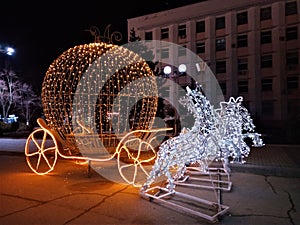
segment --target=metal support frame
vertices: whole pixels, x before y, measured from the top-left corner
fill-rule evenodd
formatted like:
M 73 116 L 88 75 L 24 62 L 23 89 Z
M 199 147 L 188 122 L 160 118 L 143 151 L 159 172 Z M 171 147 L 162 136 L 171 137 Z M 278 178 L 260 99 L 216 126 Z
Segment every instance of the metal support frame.
M 230 180 L 230 174 L 227 172 L 222 168 L 213 167 L 209 167 L 206 171 L 201 170 L 199 167 L 195 167 L 191 166 L 193 167 L 187 167 L 186 174 L 186 175 L 183 179 L 177 180 L 174 182 L 176 185 L 187 186 L 197 188 L 214 189 L 219 190 L 230 191 L 232 186 L 232 182 Z
M 210 201 L 191 195 L 181 192 L 175 191 L 171 191 L 165 187 L 155 186 L 150 188 L 145 191 L 141 191 L 141 196 L 144 198 L 161 204 L 172 209 L 189 214 L 193 216 L 200 217 L 207 220 L 211 222 L 217 222 L 221 216 L 228 212 L 229 207 L 220 203 L 220 201 L 216 202 Z M 183 203 L 186 202 L 186 205 Z

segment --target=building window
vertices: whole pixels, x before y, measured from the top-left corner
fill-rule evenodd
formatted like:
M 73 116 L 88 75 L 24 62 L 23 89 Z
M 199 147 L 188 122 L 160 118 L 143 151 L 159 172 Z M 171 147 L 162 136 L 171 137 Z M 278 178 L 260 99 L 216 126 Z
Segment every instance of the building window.
M 178 28 L 178 35 L 181 39 L 186 38 L 186 24 L 181 24 L 183 25 L 179 25 Z
M 246 34 L 244 35 L 238 35 L 237 38 L 237 45 L 238 49 L 240 47 L 247 47 L 248 45 L 248 35 Z
M 161 39 L 168 39 L 169 37 L 169 28 L 162 28 L 161 31 Z
M 272 101 L 262 101 L 262 115 L 266 115 L 268 116 L 273 115 L 274 111 L 274 102 Z
M 225 17 L 224 16 L 222 17 L 217 17 L 215 21 L 215 29 L 218 30 L 216 29 L 221 29 L 225 28 Z
M 241 93 L 247 93 L 248 91 L 248 81 L 246 80 L 244 81 L 239 81 L 238 84 L 238 92 Z
M 285 5 L 285 14 L 286 16 L 291 15 L 297 14 L 297 2 L 295 1 L 291 2 L 286 2 Z
M 182 46 L 179 46 L 178 49 L 178 56 L 186 56 L 186 45 Z
M 197 54 L 204 53 L 205 53 L 205 42 L 199 42 L 197 43 L 196 44 L 196 52 Z
M 205 21 L 197 21 L 196 24 L 196 33 L 206 32 L 205 31 Z
M 297 76 L 295 77 L 287 77 L 287 89 L 289 90 L 294 89 L 298 89 L 299 85 L 299 77 Z
M 226 73 L 226 60 L 218 60 L 220 61 L 216 61 L 216 72 L 217 74 L 222 73 Z
M 223 38 L 216 39 L 216 51 L 221 51 L 226 50 L 226 41 L 225 37 Z
M 161 49 L 161 57 L 162 59 L 169 58 L 169 49 L 167 48 L 163 48 L 165 49 Z
M 153 35 L 152 31 L 148 31 L 146 32 L 145 33 L 145 40 L 152 40 L 153 39 Z
M 261 82 L 261 90 L 264 91 L 272 91 L 272 79 L 270 78 L 268 79 L 262 79 Z
M 225 95 L 227 94 L 227 89 L 226 82 L 221 82 L 219 83 L 220 87 L 221 90 L 224 96 Z
M 260 40 L 261 44 L 272 43 L 272 31 L 262 31 L 261 34 Z
M 247 24 L 248 22 L 248 12 L 246 11 L 244 12 L 238 13 L 237 16 L 237 25 Z
M 286 62 L 287 70 L 296 70 L 298 68 L 299 60 L 298 55 L 298 51 L 293 51 L 295 52 L 290 52 L 286 53 Z
M 241 75 L 246 75 L 248 71 L 248 58 L 241 58 L 239 59 L 238 60 L 238 74 Z
M 268 68 L 272 67 L 272 55 L 265 55 L 261 56 L 261 68 Z
M 261 21 L 266 20 L 272 19 L 272 8 L 270 7 L 264 7 L 266 8 L 261 8 L 260 11 L 260 19 Z
M 291 40 L 295 40 L 298 39 L 298 27 L 296 26 L 292 27 L 287 27 L 286 30 L 286 39 L 287 41 Z

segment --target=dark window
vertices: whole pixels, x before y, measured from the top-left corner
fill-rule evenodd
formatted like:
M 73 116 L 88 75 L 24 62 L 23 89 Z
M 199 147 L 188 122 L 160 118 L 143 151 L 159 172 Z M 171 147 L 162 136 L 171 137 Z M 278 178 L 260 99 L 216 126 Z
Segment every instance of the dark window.
M 181 38 L 186 38 L 186 26 L 184 23 L 183 25 L 179 25 L 178 28 L 178 36 Z
M 285 5 L 285 14 L 286 16 L 291 15 L 297 14 L 297 2 L 295 1 L 291 2 L 286 2 Z
M 295 40 L 298 39 L 298 30 L 297 26 L 293 26 L 295 27 L 290 27 L 286 28 L 286 39 L 287 41 L 291 40 Z
M 145 33 L 145 40 L 152 40 L 153 39 L 153 35 L 152 31 L 148 31 L 146 32 Z
M 169 37 L 169 28 L 162 28 L 161 31 L 161 39 L 168 39 Z
M 287 77 L 287 89 L 298 89 L 299 85 L 299 77 L 297 76 L 295 77 Z
M 247 24 L 248 22 L 248 12 L 246 11 L 244 12 L 238 13 L 237 16 L 237 25 Z
M 272 55 L 265 55 L 261 56 L 261 68 L 268 68 L 272 67 Z
M 245 35 L 238 35 L 237 38 L 237 45 L 238 49 L 240 47 L 247 47 L 248 45 L 248 36 L 247 34 Z
M 266 20 L 268 20 L 272 18 L 272 8 L 270 7 L 264 7 L 266 8 L 261 8 L 260 11 L 260 19 L 261 21 Z
M 274 111 L 274 102 L 272 101 L 263 101 L 262 104 L 262 114 L 265 115 L 269 115 L 267 116 L 273 115 Z
M 169 49 L 167 48 L 163 49 L 161 49 L 161 57 L 162 59 L 167 58 L 169 58 Z
M 216 39 L 216 51 L 221 51 L 226 50 L 226 39 L 224 38 L 218 38 L 220 39 Z
M 185 45 L 183 46 L 178 47 L 178 56 L 185 56 L 186 54 L 186 46 Z
M 271 78 L 269 79 L 262 79 L 261 82 L 261 87 L 262 91 L 272 91 L 272 80 Z
M 244 93 L 248 92 L 248 81 L 247 80 L 245 81 L 239 81 L 238 84 L 238 92 L 240 93 Z
M 216 61 L 216 71 L 217 75 L 219 73 L 226 73 L 226 60 L 219 60 L 221 61 Z
M 218 29 L 222 29 L 225 28 L 225 17 L 220 17 L 216 18 L 215 22 L 216 22 L 215 26 L 216 30 Z
M 239 75 L 246 75 L 244 74 L 248 69 L 248 58 L 242 58 L 238 59 L 238 69 Z
M 298 68 L 299 60 L 298 55 L 298 51 L 293 51 L 295 52 L 290 52 L 286 53 L 286 64 L 287 70 L 292 71 L 297 70 Z
M 196 24 L 196 33 L 206 32 L 205 31 L 205 21 L 197 21 Z
M 296 52 L 288 52 L 286 55 L 286 64 L 289 65 L 298 65 L 298 51 L 294 51 Z
M 223 95 L 226 95 L 227 91 L 227 89 L 226 82 L 223 82 L 219 83 L 219 84 L 222 91 Z
M 198 42 L 200 43 L 196 43 L 196 52 L 197 54 L 201 53 L 205 53 L 205 42 Z
M 272 43 L 272 31 L 262 31 L 261 34 L 260 40 L 261 38 L 261 44 Z

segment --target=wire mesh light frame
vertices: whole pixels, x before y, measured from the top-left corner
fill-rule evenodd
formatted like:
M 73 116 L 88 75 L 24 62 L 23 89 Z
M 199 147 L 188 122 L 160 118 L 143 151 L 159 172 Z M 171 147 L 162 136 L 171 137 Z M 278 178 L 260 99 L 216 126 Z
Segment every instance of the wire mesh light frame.
M 61 54 L 50 66 L 45 75 L 42 86 L 42 101 L 45 118 L 49 127 L 57 132 L 61 138 L 66 139 L 66 136 L 72 136 L 79 123 L 99 136 L 107 138 L 115 138 L 116 134 L 121 134 L 133 129 L 147 129 L 151 128 L 156 112 L 158 99 L 156 82 L 153 72 L 145 61 L 137 54 L 121 46 L 101 42 L 79 45 L 71 48 Z M 76 92 L 76 101 L 73 100 Z

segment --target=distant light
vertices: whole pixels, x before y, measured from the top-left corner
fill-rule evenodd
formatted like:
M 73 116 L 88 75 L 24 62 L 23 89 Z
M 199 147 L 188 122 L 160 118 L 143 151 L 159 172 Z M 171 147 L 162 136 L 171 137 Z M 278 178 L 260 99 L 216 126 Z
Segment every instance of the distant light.
M 180 64 L 178 68 L 178 71 L 181 73 L 185 73 L 187 70 L 187 68 L 185 64 Z
M 6 54 L 11 56 L 12 55 L 14 54 L 15 50 L 11 47 L 6 47 Z
M 171 67 L 169 66 L 165 66 L 163 70 L 164 74 L 169 75 L 171 72 Z

